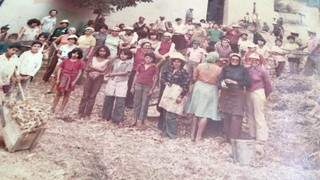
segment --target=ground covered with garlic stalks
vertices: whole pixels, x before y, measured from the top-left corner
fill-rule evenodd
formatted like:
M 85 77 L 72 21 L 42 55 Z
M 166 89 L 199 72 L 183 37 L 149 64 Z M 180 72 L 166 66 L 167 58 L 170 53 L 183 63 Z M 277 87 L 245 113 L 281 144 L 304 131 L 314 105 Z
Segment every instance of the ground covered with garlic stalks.
M 33 150 L 13 153 L 9 153 L 1 146 L 0 151 L 0 180 L 18 180 L 22 179 L 33 180 L 66 180 L 77 179 L 81 180 L 132 179 L 146 180 L 157 179 L 184 179 L 201 180 L 205 179 L 242 180 L 260 179 L 299 180 L 315 180 L 320 179 L 320 112 L 317 108 L 318 104 L 317 99 L 320 93 L 320 82 L 312 78 L 296 77 L 287 77 L 274 81 L 275 91 L 270 99 L 267 110 L 267 119 L 271 132 L 270 139 L 265 148 L 265 155 L 257 157 L 257 161 L 250 166 L 241 166 L 233 161 L 231 157 L 231 146 L 225 143 L 219 133 L 214 132 L 222 128 L 212 126 L 207 129 L 205 141 L 196 144 L 191 142 L 189 136 L 182 136 L 174 141 L 160 136 L 153 119 L 148 122 L 148 129 L 142 130 L 128 127 L 132 120 L 132 111 L 126 112 L 126 127 L 119 129 L 111 123 L 100 121 L 99 114 L 102 105 L 103 95 L 99 94 L 95 108 L 95 111 L 90 120 L 80 120 L 75 118 L 82 91 L 81 86 L 77 88 L 68 107 L 70 123 L 50 115 L 47 124 L 47 129 L 37 145 Z M 54 95 L 44 95 L 50 86 L 43 83 L 38 78 L 31 86 L 29 103 L 33 103 L 36 106 L 41 106 L 50 113 L 50 106 Z

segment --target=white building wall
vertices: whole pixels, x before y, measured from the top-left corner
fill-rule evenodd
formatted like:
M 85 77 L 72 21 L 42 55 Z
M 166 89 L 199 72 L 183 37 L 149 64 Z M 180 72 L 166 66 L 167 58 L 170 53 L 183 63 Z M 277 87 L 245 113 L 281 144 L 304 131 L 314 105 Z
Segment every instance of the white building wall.
M 154 3 L 142 3 L 135 7 L 130 7 L 112 14 L 107 18 L 107 24 L 111 25 L 120 24 L 118 23 L 132 24 L 137 21 L 139 16 L 145 16 L 148 23 L 153 22 L 161 15 L 165 16 L 167 20 L 173 20 L 179 17 L 183 19 L 185 18 L 186 10 L 192 7 L 194 10 L 193 14 L 196 21 L 198 21 L 201 19 L 206 19 L 207 12 L 208 0 L 154 0 Z
M 19 30 L 21 26 L 25 25 L 28 20 L 28 19 L 35 18 L 40 18 L 48 14 L 48 10 L 50 9 L 50 4 L 45 1 L 49 0 L 5 0 L 0 8 L 0 26 L 7 25 L 5 24 L 10 24 L 11 28 L 10 32 L 15 32 Z

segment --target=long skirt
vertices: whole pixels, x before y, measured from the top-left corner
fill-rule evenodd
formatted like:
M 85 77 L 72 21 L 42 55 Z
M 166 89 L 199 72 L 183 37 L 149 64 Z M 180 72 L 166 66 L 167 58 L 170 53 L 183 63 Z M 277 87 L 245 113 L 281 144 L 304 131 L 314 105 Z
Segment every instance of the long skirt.
M 219 99 L 219 108 L 220 112 L 227 113 L 233 115 L 242 116 L 244 115 L 245 107 L 245 95 L 244 91 L 239 89 L 240 90 L 232 89 L 234 90 L 228 89 L 222 89 L 221 92 Z
M 220 121 L 220 116 L 218 112 L 218 94 L 219 94 L 217 86 L 199 81 L 197 81 L 194 86 L 194 87 L 190 103 L 188 104 L 186 112 L 194 114 L 196 117 L 205 118 L 209 118 L 216 121 Z

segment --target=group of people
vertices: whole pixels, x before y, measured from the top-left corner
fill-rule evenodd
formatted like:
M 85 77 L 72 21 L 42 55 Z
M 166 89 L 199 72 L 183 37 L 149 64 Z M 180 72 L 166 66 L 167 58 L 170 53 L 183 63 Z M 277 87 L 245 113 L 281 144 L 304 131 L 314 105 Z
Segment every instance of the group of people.
M 158 104 L 157 109 L 160 114 L 158 126 L 164 136 L 171 138 L 177 138 L 177 117 L 187 114 L 194 115 L 192 126 L 191 139 L 196 142 L 201 140 L 208 121 L 223 121 L 223 129 L 227 140 L 241 138 L 243 117 L 247 118 L 250 137 L 262 141 L 268 140 L 268 127 L 264 112 L 265 102 L 272 91 L 271 82 L 272 78 L 281 76 L 288 61 L 290 66 L 290 73 L 295 74 L 300 72 L 299 65 L 302 59 L 301 55 L 294 52 L 308 48 L 309 54 L 307 64 L 308 75 L 320 72 L 319 60 L 320 52 L 319 42 L 315 32 L 309 31 L 310 38 L 308 46 L 300 45 L 295 42 L 296 33 L 287 37 L 288 41 L 283 47 L 283 38 L 276 37 L 274 45 L 269 49 L 265 44 L 269 43 L 260 32 L 258 27 L 253 28 L 249 31 L 239 25 L 225 26 L 212 22 L 194 22 L 190 12 L 185 21 L 178 17 L 174 22 L 167 21 L 163 15 L 153 23 L 147 24 L 144 17 L 139 17 L 138 21 L 131 26 L 123 24 L 110 28 L 102 20 L 91 23 L 82 29 L 71 28 L 69 20 L 62 20 L 57 24 L 57 10 L 50 10 L 49 15 L 40 20 L 31 18 L 19 33 L 8 34 L 9 26 L 1 27 L 0 41 L 0 79 L 0 86 L 3 91 L 3 95 L 8 95 L 14 88 L 14 84 L 20 84 L 27 93 L 27 86 L 43 65 L 43 59 L 48 59 L 45 72 L 42 78 L 44 82 L 50 83 L 50 88 L 47 93 L 55 93 L 52 108 L 52 113 L 64 114 L 70 96 L 77 84 L 82 84 L 83 91 L 78 110 L 79 118 L 89 118 L 92 112 L 98 92 L 103 88 L 105 97 L 101 114 L 102 119 L 113 122 L 122 127 L 125 119 L 124 111 L 128 108 L 133 108 L 134 114 L 132 126 L 144 126 L 148 112 L 149 103 L 152 98 L 158 98 Z M 61 98 L 63 102 L 57 111 Z

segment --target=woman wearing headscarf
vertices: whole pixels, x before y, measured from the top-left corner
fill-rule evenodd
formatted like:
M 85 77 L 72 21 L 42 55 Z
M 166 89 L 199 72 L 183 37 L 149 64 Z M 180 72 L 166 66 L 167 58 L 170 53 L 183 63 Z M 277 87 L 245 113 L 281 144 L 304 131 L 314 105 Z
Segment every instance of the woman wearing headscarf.
M 184 99 L 188 92 L 189 88 L 189 76 L 186 70 L 183 68 L 186 62 L 185 57 L 180 53 L 177 52 L 170 55 L 170 65 L 165 68 L 161 75 L 160 84 L 161 82 L 159 102 L 160 117 L 159 121 L 158 126 L 162 131 L 163 135 L 167 136 L 172 139 L 177 137 L 177 119 L 178 115 L 182 115 L 184 107 Z
M 237 139 L 240 137 L 242 120 L 244 115 L 245 101 L 245 91 L 250 85 L 250 78 L 247 70 L 241 63 L 241 55 L 233 53 L 230 56 L 230 63 L 228 66 L 224 67 L 222 71 L 219 79 L 221 90 L 219 101 L 219 109 L 221 113 L 224 126 L 224 133 L 225 131 L 227 141 L 230 141 L 230 139 Z
M 266 141 L 268 138 L 268 128 L 267 123 L 265 117 L 264 110 L 266 99 L 272 91 L 271 83 L 268 75 L 267 71 L 265 71 L 261 65 L 262 64 L 262 60 L 258 54 L 254 53 L 255 54 L 250 55 L 251 63 L 251 67 L 248 68 L 249 77 L 250 77 L 251 84 L 248 89 L 247 98 L 247 111 L 249 130 L 250 136 L 260 141 Z
M 210 52 L 207 56 L 204 63 L 199 64 L 195 69 L 193 75 L 193 79 L 195 83 L 190 103 L 187 108 L 187 112 L 193 114 L 198 118 L 193 119 L 191 136 L 192 141 L 198 141 L 202 139 L 202 135 L 207 123 L 207 118 L 216 121 L 220 121 L 220 117 L 218 111 L 218 96 L 219 92 L 218 87 L 219 78 L 222 68 L 215 64 L 219 59 L 219 55 L 215 52 Z

